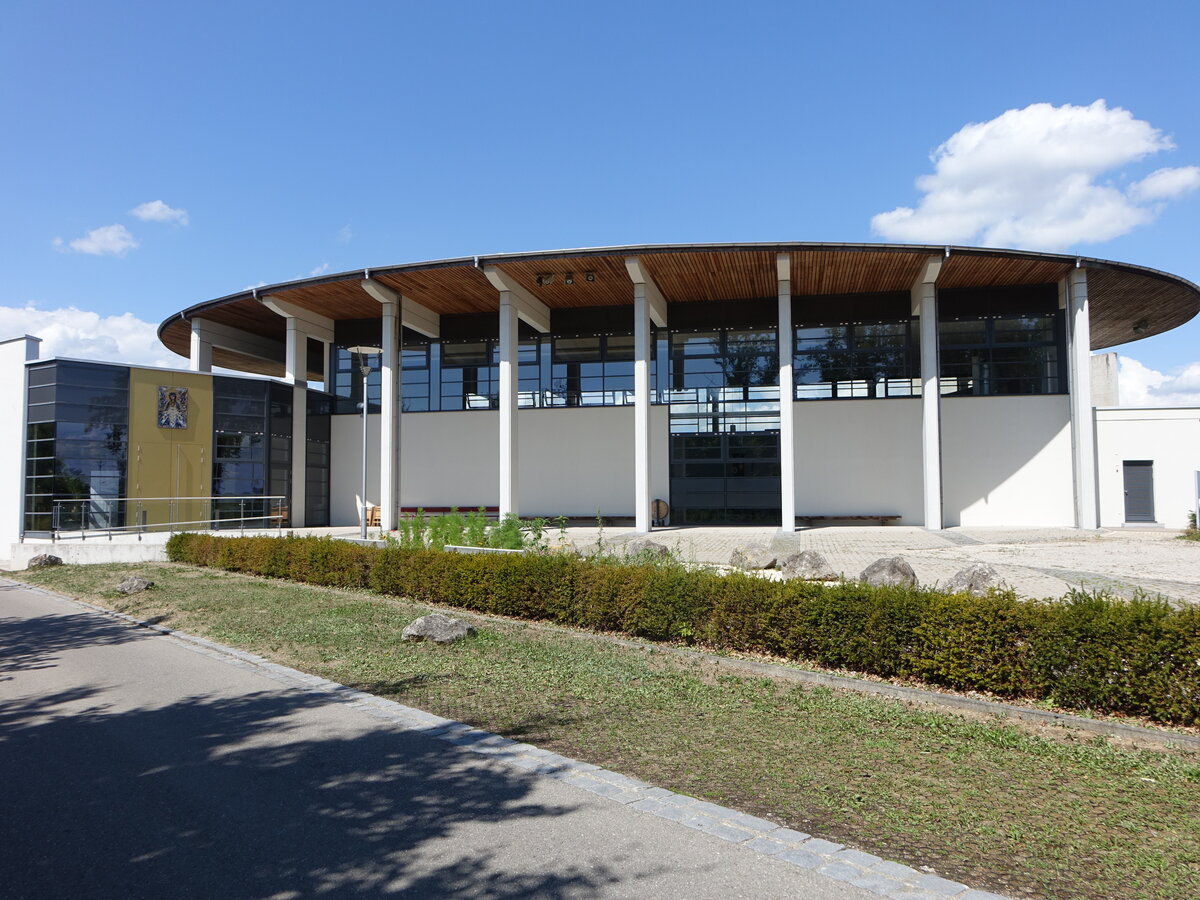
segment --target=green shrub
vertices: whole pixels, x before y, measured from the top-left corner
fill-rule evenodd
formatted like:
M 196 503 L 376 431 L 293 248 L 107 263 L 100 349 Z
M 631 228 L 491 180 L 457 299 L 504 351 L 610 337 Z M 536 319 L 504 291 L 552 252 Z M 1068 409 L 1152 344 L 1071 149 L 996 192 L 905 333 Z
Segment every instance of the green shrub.
M 1048 699 L 1067 708 L 1129 713 L 1180 724 L 1200 723 L 1200 609 L 1173 610 L 1162 600 L 1129 600 L 1078 592 L 1061 600 L 1027 601 L 998 590 L 983 597 L 853 583 L 773 582 L 746 574 L 690 570 L 672 560 L 662 564 L 551 553 L 459 554 L 395 543 L 382 548 L 320 538 L 224 537 L 180 533 L 167 542 L 169 559 L 337 587 L 366 587 L 382 593 L 491 613 L 634 635 L 655 640 L 695 642 L 722 649 L 764 653 L 885 677 L 909 677 L 954 689 L 986 691 L 1003 697 Z M 428 524 L 442 538 L 474 520 L 460 518 L 445 525 Z
M 514 513 L 508 513 L 503 517 L 502 521 L 492 528 L 488 536 L 487 546 L 503 549 L 521 549 L 524 545 L 522 527 L 519 519 Z

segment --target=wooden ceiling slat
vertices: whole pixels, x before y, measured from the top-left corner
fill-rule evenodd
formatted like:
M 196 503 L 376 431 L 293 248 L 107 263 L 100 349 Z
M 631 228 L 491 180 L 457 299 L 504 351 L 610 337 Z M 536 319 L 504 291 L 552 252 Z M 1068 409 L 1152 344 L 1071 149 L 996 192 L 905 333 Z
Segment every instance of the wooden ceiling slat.
M 923 253 L 867 253 L 851 251 L 818 250 L 792 252 L 792 290 L 795 295 L 847 294 L 907 290 L 911 288 L 927 255 Z
M 640 256 L 644 267 L 656 283 L 667 302 L 755 299 L 775 296 L 777 292 L 775 253 L 767 251 L 723 252 L 719 250 L 681 253 L 654 253 Z
M 498 310 L 498 293 L 479 269 L 472 266 L 457 266 L 407 272 L 372 275 L 372 277 L 441 315 L 487 312 Z
M 733 245 L 709 248 L 657 247 L 617 249 L 612 252 L 562 252 L 492 261 L 551 308 L 578 308 L 632 303 L 632 286 L 624 265 L 626 256 L 638 255 L 668 302 L 744 300 L 777 296 L 775 255 L 782 250 L 791 254 L 792 292 L 800 297 L 909 290 L 928 255 L 942 252 L 940 248 L 925 248 L 819 245 L 739 248 Z M 1175 328 L 1200 311 L 1200 290 L 1168 274 L 1096 261 L 1088 269 L 1093 349 L 1101 349 Z M 441 315 L 493 312 L 498 309 L 498 294 L 479 268 L 466 261 L 396 269 L 371 276 Z M 1069 272 L 1074 260 L 1018 253 L 961 249 L 950 252 L 937 283 L 942 289 L 1055 283 Z M 343 279 L 283 286 L 273 292 L 287 301 L 337 321 L 378 316 L 380 305 L 362 290 L 360 273 L 348 273 Z M 284 319 L 244 294 L 200 308 L 193 314 L 281 342 L 285 333 Z M 190 324 L 178 315 L 160 325 L 160 338 L 169 349 L 187 358 L 190 345 Z M 273 365 L 217 349 L 214 353 L 215 364 L 263 374 L 278 374 Z M 538 274 L 554 274 L 551 284 L 537 285 Z M 565 284 L 565 273 L 574 274 L 574 284 Z M 591 283 L 583 275 L 590 271 L 597 276 Z
M 580 308 L 631 304 L 633 300 L 633 286 L 625 266 L 623 256 L 605 257 L 519 260 L 500 264 L 499 268 L 512 277 L 535 297 L 552 308 Z M 537 280 L 539 275 L 548 275 L 553 277 L 548 285 L 540 285 Z M 590 282 L 585 279 L 588 272 L 593 274 L 595 280 Z M 574 279 L 572 284 L 565 283 L 568 273 Z
M 1045 260 L 959 254 L 953 254 L 946 260 L 938 280 L 938 288 L 959 288 L 982 287 L 995 284 L 1014 285 L 1024 285 L 1054 283 L 1065 276 L 1072 264 L 1059 260 Z

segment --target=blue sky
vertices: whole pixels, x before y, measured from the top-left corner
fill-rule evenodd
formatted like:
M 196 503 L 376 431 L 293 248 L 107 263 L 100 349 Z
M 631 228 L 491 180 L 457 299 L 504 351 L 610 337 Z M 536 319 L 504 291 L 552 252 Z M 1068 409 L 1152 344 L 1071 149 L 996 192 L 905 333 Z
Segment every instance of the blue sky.
M 974 244 L 991 234 L 1033 249 L 1059 249 L 1151 266 L 1200 282 L 1200 201 L 1192 167 L 1200 165 L 1200 56 L 1195 51 L 1200 5 L 1167 3 L 701 3 L 97 3 L 9 0 L 0 42 L 0 112 L 3 116 L 0 331 L 41 330 L 57 353 L 183 361 L 151 346 L 146 326 L 183 307 L 245 288 L 330 271 L 479 253 L 618 244 L 756 240 L 945 242 L 938 229 L 976 227 Z M 1167 396 L 1200 396 L 1200 321 L 1121 349 L 1146 369 L 1141 388 Z M 976 201 L 947 218 L 930 212 L 990 178 L 1003 182 L 1020 174 L 1011 190 L 976 191 Z M 1044 165 L 1053 153 L 1081 161 L 1079 173 Z M 872 218 L 900 207 L 919 210 L 907 223 Z M 909 229 L 903 238 L 880 233 L 879 222 Z M 915 183 L 936 168 L 939 178 L 924 192 Z M 958 134 L 938 166 L 930 155 Z M 1106 158 L 1082 162 L 1096 147 L 1113 150 Z M 1064 222 L 1044 224 L 1072 203 Z

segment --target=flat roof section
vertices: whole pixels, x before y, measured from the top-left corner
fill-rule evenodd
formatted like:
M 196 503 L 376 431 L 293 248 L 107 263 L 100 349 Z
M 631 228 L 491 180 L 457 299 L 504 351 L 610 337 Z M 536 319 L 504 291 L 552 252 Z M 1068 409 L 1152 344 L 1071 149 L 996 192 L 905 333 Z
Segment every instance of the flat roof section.
M 952 246 L 867 244 L 749 243 L 741 244 L 657 245 L 572 249 L 439 260 L 357 270 L 255 288 L 194 305 L 162 321 L 157 334 L 168 348 L 186 358 L 190 351 L 191 318 L 199 317 L 277 341 L 285 339 L 285 319 L 262 304 L 262 298 L 272 296 L 333 320 L 372 318 L 380 314 L 380 306 L 359 284 L 367 276 L 441 315 L 499 311 L 499 293 L 484 274 L 484 267 L 494 265 L 549 308 L 560 309 L 633 304 L 633 286 L 623 261 L 638 256 L 668 303 L 710 300 L 746 300 L 777 296 L 775 255 L 789 253 L 793 296 L 840 295 L 910 290 L 929 255 L 945 257 L 937 287 L 943 289 L 1056 283 L 1079 265 L 1087 269 L 1093 351 L 1169 331 L 1200 313 L 1200 288 L 1186 279 L 1157 270 L 1105 260 L 1070 255 Z M 212 354 L 215 365 L 266 375 L 282 375 L 282 365 L 216 348 Z

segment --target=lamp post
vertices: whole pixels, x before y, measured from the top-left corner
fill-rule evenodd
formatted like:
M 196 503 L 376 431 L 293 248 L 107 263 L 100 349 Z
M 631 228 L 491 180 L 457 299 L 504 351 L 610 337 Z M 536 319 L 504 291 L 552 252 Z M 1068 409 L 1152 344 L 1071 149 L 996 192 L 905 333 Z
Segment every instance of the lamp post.
M 359 358 L 359 368 L 362 378 L 362 436 L 360 534 L 361 539 L 366 540 L 367 534 L 368 507 L 367 503 L 368 429 L 368 380 L 371 369 L 369 356 L 382 353 L 382 349 L 374 346 L 360 345 L 347 348 L 349 352 Z

